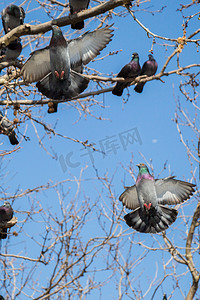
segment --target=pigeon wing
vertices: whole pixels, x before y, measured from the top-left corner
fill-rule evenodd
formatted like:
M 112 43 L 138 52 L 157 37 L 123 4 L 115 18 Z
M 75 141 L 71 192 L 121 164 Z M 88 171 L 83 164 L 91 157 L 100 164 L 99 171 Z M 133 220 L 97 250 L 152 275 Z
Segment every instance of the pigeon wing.
M 117 75 L 117 77 L 127 78 L 132 70 L 132 69 L 130 65 L 131 64 L 126 64 Z
M 70 59 L 72 69 L 82 64 L 83 63 L 84 65 L 88 63 L 98 55 L 102 49 L 104 49 L 106 46 L 111 40 L 113 30 L 109 28 L 112 26 L 105 26 L 104 28 L 100 29 L 96 29 L 95 31 L 91 32 L 87 32 L 83 35 L 76 39 L 71 40 L 68 44 L 68 48 Z
M 50 56 L 49 47 L 46 47 L 46 48 L 38 50 L 35 51 L 30 54 L 30 58 L 27 60 L 22 69 L 21 72 L 22 75 L 25 82 L 26 81 L 28 83 L 35 82 L 40 80 L 46 76 L 51 70 L 50 61 Z
M 137 195 L 136 186 L 134 185 L 135 186 L 127 187 L 126 190 L 120 195 L 119 199 L 123 204 L 126 208 L 134 210 L 139 207 L 138 197 Z
M 157 200 L 159 204 L 164 204 L 175 205 L 179 203 L 181 203 L 190 198 L 195 191 L 194 189 L 195 185 L 191 183 L 178 180 L 174 179 L 174 176 L 170 176 L 162 179 L 156 179 L 155 181 L 155 185 L 157 196 Z
M 7 208 L 3 206 L 1 206 L 0 209 L 0 221 L 10 221 L 12 219 L 13 215 L 13 209 L 11 208 Z
M 146 75 L 146 73 L 148 69 L 148 62 L 147 61 L 143 64 L 142 69 L 140 75 L 140 76 L 145 75 Z
M 0 221 L 7 221 L 8 219 L 6 212 L 5 207 L 1 206 L 0 209 Z

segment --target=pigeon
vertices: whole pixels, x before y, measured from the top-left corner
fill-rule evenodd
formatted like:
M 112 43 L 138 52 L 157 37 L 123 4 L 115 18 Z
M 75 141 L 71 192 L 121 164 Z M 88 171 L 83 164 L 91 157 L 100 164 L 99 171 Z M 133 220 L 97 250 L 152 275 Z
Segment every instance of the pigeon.
M 176 176 L 171 176 L 161 179 L 156 179 L 150 174 L 146 165 L 142 163 L 138 164 L 139 172 L 135 185 L 127 188 L 121 195 L 119 199 L 125 207 L 133 210 L 134 211 L 124 216 L 126 223 L 137 231 L 144 233 L 158 233 L 165 230 L 176 220 L 178 212 L 176 209 L 167 207 L 164 204 L 175 205 L 181 203 L 190 198 L 194 192 L 195 184 L 174 179 Z
M 150 54 L 148 55 L 149 59 L 150 60 L 148 60 L 144 63 L 141 71 L 140 76 L 143 75 L 151 76 L 155 74 L 157 70 L 158 66 L 157 62 L 156 61 L 152 55 Z M 135 86 L 134 90 L 139 93 L 142 93 L 144 85 L 146 84 L 142 82 L 140 83 L 139 83 Z
M 5 299 L 1 294 L 0 296 L 0 300 L 5 300 Z
M 130 62 L 124 66 L 118 74 L 117 77 L 122 77 L 125 79 L 132 78 L 133 80 L 140 74 L 141 70 L 141 68 L 139 62 L 139 57 L 138 53 L 133 53 L 131 62 Z M 124 88 L 125 88 L 129 85 L 128 81 L 127 83 L 117 82 L 112 92 L 112 94 L 119 96 L 121 96 L 123 92 Z
M 17 145 L 19 143 L 16 136 L 13 126 L 13 124 L 7 117 L 3 116 L 2 112 L 0 112 L 0 134 L 2 134 L 7 135 L 9 139 L 11 144 L 13 145 Z
M 5 201 L 3 205 L 4 206 L 0 206 L 0 222 L 4 221 L 7 222 L 11 220 L 13 216 L 13 210 L 9 202 L 7 201 Z M 0 228 L 0 240 L 2 239 L 6 239 L 7 237 L 7 228 Z
M 7 46 L 1 49 L 0 50 L 0 63 L 9 61 L 14 60 L 20 55 L 22 50 L 21 39 L 17 39 L 12 42 Z
M 7 33 L 16 27 L 23 24 L 24 22 L 25 14 L 24 9 L 13 4 L 9 4 L 2 12 L 2 22 L 4 29 L 5 33 Z
M 7 33 L 16 27 L 23 24 L 24 22 L 25 14 L 24 9 L 13 4 L 11 4 L 5 8 L 2 12 L 2 23 L 4 28 L 5 34 Z M 21 53 L 22 50 L 21 39 L 19 38 L 10 43 L 9 45 L 1 49 L 0 50 L 0 63 L 5 62 L 16 59 Z
M 29 58 L 24 65 L 21 71 L 24 81 L 28 83 L 39 81 L 36 85 L 41 93 L 53 100 L 67 99 L 69 100 L 75 96 L 77 96 L 87 88 L 89 81 L 76 71 L 82 71 L 82 66 L 88 63 L 99 54 L 102 49 L 110 42 L 113 30 L 108 26 L 103 27 L 105 28 L 98 29 L 92 32 L 88 32 L 76 39 L 66 41 L 59 26 L 52 25 L 52 37 L 50 43 L 50 45 L 45 48 L 32 52 Z
M 71 15 L 74 14 L 75 14 L 81 11 L 82 10 L 84 10 L 88 8 L 90 0 L 69 0 L 70 11 Z M 74 24 L 71 24 L 71 28 L 73 29 L 77 29 L 79 30 L 83 28 L 84 28 L 84 20 L 81 21 Z
M 51 72 L 48 74 L 41 80 L 36 84 L 37 87 L 40 92 L 49 98 L 54 99 L 70 99 L 78 95 L 86 89 L 88 85 L 89 80 L 83 77 L 83 76 L 72 70 L 70 70 L 70 60 L 68 51 L 67 42 L 64 37 L 61 30 L 58 26 L 53 25 L 52 30 L 53 32 L 49 47 L 50 60 L 50 64 Z M 55 112 L 57 111 L 57 105 L 55 102 L 53 107 Z

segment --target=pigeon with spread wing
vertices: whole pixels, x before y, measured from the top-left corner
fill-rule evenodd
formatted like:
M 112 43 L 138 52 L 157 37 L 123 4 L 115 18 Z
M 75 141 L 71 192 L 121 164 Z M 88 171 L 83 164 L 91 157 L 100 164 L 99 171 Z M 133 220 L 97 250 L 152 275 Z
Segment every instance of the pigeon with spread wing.
M 142 163 L 137 165 L 139 168 L 139 173 L 135 185 L 127 188 L 121 195 L 119 199 L 126 208 L 133 210 L 134 211 L 124 216 L 127 224 L 131 227 L 140 232 L 147 233 L 157 233 L 165 230 L 176 220 L 178 212 L 176 209 L 165 206 L 166 204 L 171 205 L 175 205 L 183 202 L 190 198 L 194 192 L 195 185 L 191 183 L 174 179 L 174 176 L 167 177 L 162 179 L 156 179 L 150 174 L 146 165 Z

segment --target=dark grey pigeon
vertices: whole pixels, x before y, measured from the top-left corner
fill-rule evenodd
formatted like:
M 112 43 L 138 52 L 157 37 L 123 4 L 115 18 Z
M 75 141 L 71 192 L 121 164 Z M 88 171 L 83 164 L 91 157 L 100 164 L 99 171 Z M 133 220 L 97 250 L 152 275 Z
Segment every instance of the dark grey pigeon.
M 0 206 L 0 222 L 5 222 L 3 221 L 7 222 L 11 220 L 13 216 L 13 210 L 9 202 L 7 201 L 5 201 L 3 205 L 4 206 Z M 6 239 L 7 237 L 7 228 L 0 228 L 0 239 Z
M 5 299 L 1 294 L 0 296 L 0 300 L 5 300 Z
M 194 192 L 195 184 L 174 179 L 175 175 L 161 179 L 154 179 L 150 173 L 146 165 L 142 163 L 137 165 L 139 168 L 139 173 L 135 185 L 127 188 L 121 195 L 119 199 L 123 204 L 126 207 L 134 211 L 124 216 L 124 219 L 129 226 L 142 233 L 157 233 L 166 230 L 176 219 L 178 212 L 176 209 L 167 207 L 164 205 L 175 205 L 181 203 L 190 198 Z
M 49 46 L 43 49 L 34 51 L 21 70 L 24 80 L 28 83 L 38 81 L 37 86 L 40 92 L 49 98 L 55 100 L 65 99 L 69 100 L 78 95 L 86 89 L 89 81 L 76 71 L 82 71 L 82 66 L 88 63 L 99 54 L 102 49 L 110 42 L 113 30 L 108 26 L 96 30 L 92 32 L 88 32 L 76 39 L 66 41 L 62 34 L 60 28 L 56 26 L 52 26 L 53 35 Z
M 78 95 L 84 91 L 88 87 L 89 80 L 85 78 L 81 75 L 70 69 L 70 60 L 68 51 L 67 42 L 64 37 L 61 30 L 58 26 L 52 26 L 52 30 L 53 32 L 49 47 L 50 57 L 50 62 L 51 72 L 48 74 L 41 80 L 36 84 L 37 87 L 40 92 L 49 98 L 54 99 L 70 99 Z M 54 111 L 57 112 L 57 104 L 54 103 Z
M 90 0 L 69 0 L 70 9 L 70 13 L 73 14 L 75 14 L 81 11 L 82 10 L 84 10 L 88 8 Z M 79 30 L 83 28 L 84 28 L 84 20 L 81 21 L 74 24 L 71 24 L 71 28 L 73 29 L 77 29 Z
M 21 40 L 22 39 L 17 39 L 10 43 L 8 46 L 1 49 L 0 50 L 0 63 L 9 61 L 14 60 L 20 55 L 22 50 L 22 46 L 20 42 Z
M 9 139 L 11 144 L 13 145 L 17 145 L 19 143 L 16 137 L 16 135 L 13 127 L 13 123 L 10 121 L 9 120 L 5 115 L 4 117 L 1 111 L 0 113 L 0 134 L 2 134 L 7 135 Z
M 13 4 L 11 4 L 5 8 L 2 12 L 2 21 L 5 33 L 7 33 L 11 30 L 18 26 L 23 24 L 24 23 L 25 13 L 22 7 L 19 7 Z M 9 45 L 1 49 L 0 50 L 0 62 L 4 62 L 16 59 L 21 53 L 22 50 L 21 39 L 19 38 L 10 43 Z
M 117 77 L 121 77 L 125 79 L 132 78 L 133 80 L 140 74 L 141 70 L 141 68 L 139 62 L 139 58 L 138 53 L 133 53 L 131 62 L 130 62 L 124 66 L 118 74 Z M 123 83 L 118 82 L 115 86 L 112 92 L 112 94 L 119 96 L 121 96 L 123 92 L 124 88 L 125 88 L 130 84 L 128 83 Z
M 140 76 L 143 75 L 151 76 L 155 74 L 157 70 L 158 66 L 157 62 L 156 61 L 151 54 L 147 55 L 149 56 L 149 60 L 148 60 L 144 63 L 141 71 Z M 142 93 L 144 85 L 145 85 L 145 83 L 141 83 L 143 82 L 139 83 L 135 86 L 134 90 L 139 93 Z
M 2 12 L 2 21 L 5 33 L 7 33 L 11 30 L 18 26 L 23 24 L 24 22 L 25 14 L 24 9 L 13 4 L 9 4 Z

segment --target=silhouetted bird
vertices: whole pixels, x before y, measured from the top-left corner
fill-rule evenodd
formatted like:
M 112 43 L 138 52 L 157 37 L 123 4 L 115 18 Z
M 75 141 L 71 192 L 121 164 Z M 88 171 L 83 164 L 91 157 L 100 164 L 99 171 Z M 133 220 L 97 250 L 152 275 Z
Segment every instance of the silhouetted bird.
M 155 74 L 157 70 L 158 66 L 157 62 L 155 60 L 151 54 L 147 55 L 149 56 L 149 60 L 146 61 L 143 65 L 142 70 L 140 74 L 140 76 L 143 75 L 151 76 Z M 142 93 L 144 85 L 145 85 L 145 83 L 141 83 L 143 82 L 139 83 L 135 86 L 134 90 L 139 93 Z
M 16 135 L 14 129 L 13 124 L 7 117 L 3 116 L 2 112 L 0 112 L 0 134 L 2 134 L 7 135 L 9 139 L 11 144 L 14 145 L 18 144 L 19 143 L 16 137 Z
M 174 176 L 154 180 L 154 177 L 150 174 L 146 165 L 142 163 L 137 165 L 139 168 L 139 173 L 135 185 L 126 189 L 119 198 L 125 207 L 134 210 L 123 218 L 129 226 L 142 233 L 157 233 L 166 230 L 176 219 L 178 212 L 176 209 L 166 207 L 165 204 L 174 205 L 181 203 L 190 198 L 193 194 L 195 185 L 191 183 L 173 179 Z
M 18 26 L 23 24 L 24 22 L 25 14 L 24 9 L 13 4 L 10 4 L 3 10 L 1 14 L 2 16 L 2 22 L 4 29 L 5 33 L 7 33 L 11 30 Z
M 40 92 L 49 98 L 54 100 L 67 99 L 69 100 L 78 95 L 87 88 L 89 81 L 80 74 L 76 72 L 77 70 L 82 72 L 82 66 L 86 64 L 99 54 L 102 49 L 110 42 L 113 30 L 108 26 L 96 30 L 92 32 L 88 32 L 76 39 L 71 40 L 67 42 L 58 26 L 52 26 L 52 38 L 49 46 L 43 49 L 32 52 L 30 57 L 24 65 L 21 72 L 25 81 L 30 82 L 39 81 L 36 86 Z
M 0 206 L 0 222 L 4 221 L 7 222 L 11 220 L 13 216 L 13 210 L 9 202 L 7 201 L 5 201 L 3 205 L 4 206 Z M 0 239 L 6 239 L 7 237 L 7 228 L 0 228 Z
M 132 78 L 133 80 L 140 74 L 141 70 L 141 68 L 139 62 L 139 58 L 138 53 L 133 53 L 131 62 L 130 62 L 124 66 L 118 74 L 117 77 L 122 77 L 125 79 Z M 126 88 L 130 83 L 117 82 L 112 92 L 114 95 L 121 96 L 123 92 L 124 88 Z
M 89 5 L 90 0 L 69 0 L 70 9 L 70 13 L 73 14 L 75 14 L 81 11 L 82 10 L 87 9 Z M 83 28 L 84 28 L 84 20 L 81 21 L 74 24 L 71 24 L 71 28 L 73 29 L 77 29 L 79 30 Z

